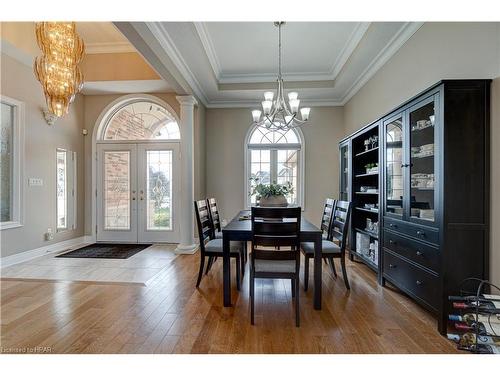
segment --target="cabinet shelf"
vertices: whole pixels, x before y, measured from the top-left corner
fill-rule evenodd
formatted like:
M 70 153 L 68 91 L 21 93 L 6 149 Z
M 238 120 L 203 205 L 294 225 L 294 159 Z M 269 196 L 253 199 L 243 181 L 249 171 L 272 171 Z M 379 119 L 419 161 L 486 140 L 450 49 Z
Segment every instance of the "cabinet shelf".
M 355 176 L 357 178 L 371 176 L 378 176 L 379 174 L 379 172 L 373 172 L 375 173 L 371 173 L 359 174 Z
M 379 149 L 379 147 L 375 147 L 373 148 L 372 148 L 366 151 L 361 152 L 356 154 L 355 157 L 361 156 L 367 154 L 371 152 Z
M 373 210 L 361 207 L 355 207 L 356 210 L 358 210 L 367 212 L 375 214 L 378 214 L 379 212 L 378 208 L 377 210 Z
M 357 228 L 355 228 L 356 231 L 366 235 L 368 235 L 373 238 L 376 239 L 378 239 L 378 234 L 370 232 L 369 231 Z
M 356 194 L 365 195 L 377 195 L 380 193 L 376 192 L 355 192 Z

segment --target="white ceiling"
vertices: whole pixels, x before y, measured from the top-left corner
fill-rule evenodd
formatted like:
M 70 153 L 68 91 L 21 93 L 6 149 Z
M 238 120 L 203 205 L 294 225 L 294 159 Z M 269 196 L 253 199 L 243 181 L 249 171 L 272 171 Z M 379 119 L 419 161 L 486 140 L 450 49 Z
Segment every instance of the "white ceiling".
M 167 81 L 174 79 L 178 82 L 169 82 L 172 87 L 181 87 L 193 93 L 208 107 L 227 107 L 256 106 L 262 99 L 263 92 L 275 87 L 278 62 L 278 29 L 270 22 L 148 22 L 144 23 L 122 23 L 117 26 L 159 73 L 168 70 L 169 77 L 163 76 Z M 282 69 L 286 88 L 297 90 L 304 105 L 342 105 L 354 95 L 368 80 L 418 29 L 423 23 L 385 22 L 374 23 L 340 22 L 287 22 L 282 29 Z

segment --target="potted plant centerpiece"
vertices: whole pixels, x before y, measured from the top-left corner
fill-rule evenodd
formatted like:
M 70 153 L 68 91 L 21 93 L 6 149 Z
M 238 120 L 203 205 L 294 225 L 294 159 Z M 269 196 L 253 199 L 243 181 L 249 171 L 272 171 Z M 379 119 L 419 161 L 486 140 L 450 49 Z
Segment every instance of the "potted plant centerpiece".
M 294 190 L 292 185 L 289 181 L 285 184 L 276 184 L 278 183 L 265 184 L 259 183 L 257 178 L 252 178 L 250 179 L 255 182 L 250 195 L 256 195 L 256 199 L 261 207 L 287 207 L 288 203 L 286 197 L 293 193 Z

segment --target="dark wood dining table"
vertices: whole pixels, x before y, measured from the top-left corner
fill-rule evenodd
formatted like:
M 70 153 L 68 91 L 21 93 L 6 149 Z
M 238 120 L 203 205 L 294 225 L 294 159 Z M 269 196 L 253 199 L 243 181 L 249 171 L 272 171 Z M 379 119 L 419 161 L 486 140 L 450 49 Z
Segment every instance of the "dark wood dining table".
M 231 306 L 231 285 L 230 262 L 230 241 L 251 241 L 252 237 L 251 224 L 251 219 L 240 219 L 243 217 L 249 217 L 251 211 L 247 210 L 243 210 L 238 213 L 226 226 L 222 228 L 223 238 L 223 303 L 225 307 Z M 321 309 L 322 287 L 322 231 L 316 226 L 304 218 L 301 218 L 301 230 L 300 232 L 301 242 L 313 242 L 315 254 L 314 261 L 314 307 L 317 311 Z

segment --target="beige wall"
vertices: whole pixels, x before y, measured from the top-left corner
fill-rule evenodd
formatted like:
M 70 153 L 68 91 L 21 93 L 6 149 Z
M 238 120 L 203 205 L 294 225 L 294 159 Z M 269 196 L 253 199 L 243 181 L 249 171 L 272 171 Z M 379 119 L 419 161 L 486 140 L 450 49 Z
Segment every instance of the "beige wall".
M 498 50 L 500 42 L 498 38 L 498 31 L 499 23 L 426 23 L 418 30 L 396 54 L 380 69 L 344 107 L 344 112 L 346 135 L 350 134 L 364 125 L 376 119 L 398 105 L 442 79 L 465 78 L 493 78 L 498 76 Z
M 36 56 L 40 54 L 40 51 L 37 44 L 35 34 L 35 22 L 0 22 L 0 33 L 1 39 L 6 41 L 29 56 Z
M 84 219 L 84 176 L 83 172 L 84 160 L 83 137 L 81 133 L 83 114 L 83 98 L 79 95 L 70 107 L 69 114 L 56 122 L 54 126 L 49 126 L 44 119 L 41 109 L 46 107 L 44 96 L 40 83 L 34 77 L 32 68 L 21 63 L 4 54 L 1 54 L 1 70 L 0 93 L 25 103 L 25 149 L 24 172 L 24 226 L 19 228 L 7 229 L 0 232 L 1 240 L 1 257 L 7 256 L 83 235 Z M 55 233 L 56 219 L 56 199 L 55 189 L 56 181 L 55 152 L 58 147 L 77 152 L 77 229 L 56 233 L 53 241 L 44 241 L 44 234 L 50 227 Z M 27 182 L 29 177 L 43 178 L 43 187 L 29 187 Z
M 371 121 L 375 120 L 395 107 L 441 79 L 466 78 L 495 78 L 500 76 L 500 23 L 426 23 L 366 84 L 344 107 L 345 134 L 348 135 Z M 498 146 L 500 139 L 500 85 L 498 78 L 494 83 L 492 89 L 491 174 L 491 197 L 490 279 L 500 285 L 500 201 L 496 192 L 500 191 L 500 150 Z
M 136 52 L 131 52 L 127 53 L 112 53 L 90 54 L 85 55 L 80 65 L 86 81 L 109 81 L 132 80 L 157 80 L 161 79 L 155 71 L 146 62 L 142 56 Z
M 244 208 L 244 185 L 245 181 L 244 170 L 244 141 L 251 122 L 250 108 L 235 108 L 233 109 L 207 109 L 206 122 L 206 187 L 207 195 L 215 197 L 220 204 L 223 218 L 227 220 L 231 218 L 240 210 Z M 302 128 L 305 140 L 305 216 L 314 222 L 319 224 L 325 198 L 338 196 L 338 143 L 344 133 L 343 126 L 343 112 L 341 107 L 316 107 L 311 109 L 311 116 L 310 123 Z
M 85 139 L 85 234 L 89 235 L 92 233 L 91 222 L 91 212 L 92 167 L 90 155 L 92 154 L 92 136 L 96 122 L 101 114 L 109 104 L 123 96 L 124 95 L 89 95 L 84 97 L 84 105 L 83 118 L 84 128 L 89 132 Z M 194 137 L 194 190 L 195 198 L 204 197 L 205 191 L 205 109 L 201 103 L 195 110 Z M 171 106 L 175 113 L 179 116 L 180 110 L 180 106 L 177 100 L 175 93 L 160 93 L 156 94 L 151 94 L 161 99 Z

